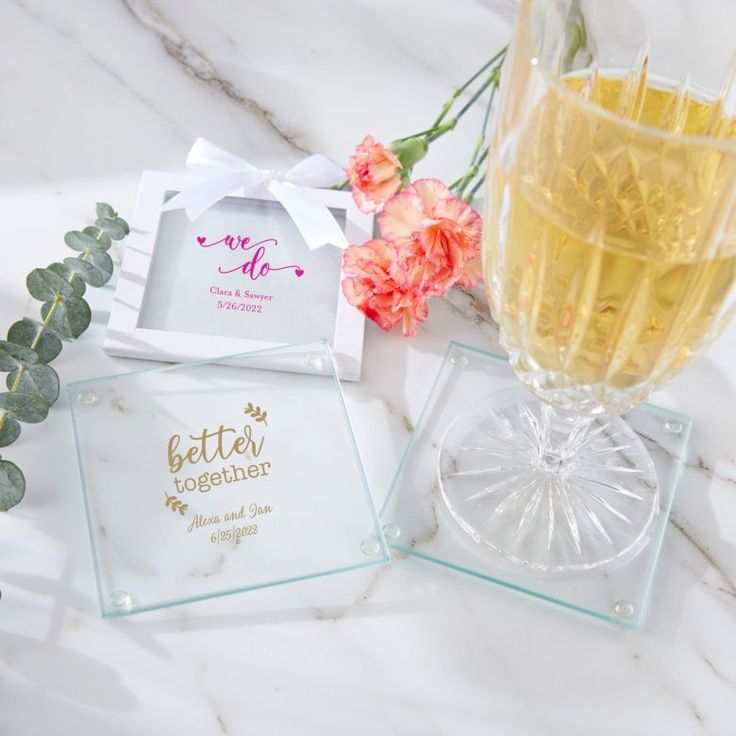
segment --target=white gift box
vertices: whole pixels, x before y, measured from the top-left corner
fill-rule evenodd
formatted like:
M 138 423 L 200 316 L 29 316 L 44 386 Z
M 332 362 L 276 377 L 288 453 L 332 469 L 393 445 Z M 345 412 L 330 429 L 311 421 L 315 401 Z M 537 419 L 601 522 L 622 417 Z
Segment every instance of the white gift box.
M 111 355 L 177 362 L 209 359 L 325 338 L 331 347 L 341 379 L 358 380 L 360 375 L 365 317 L 348 303 L 342 292 L 342 249 L 330 243 L 310 248 L 286 208 L 264 187 L 238 189 L 208 207 L 192 222 L 183 209 L 163 209 L 170 198 L 207 180 L 203 176 L 147 171 L 143 175 L 103 347 Z M 359 211 L 347 191 L 298 187 L 305 195 L 326 205 L 344 232 L 347 243 L 361 243 L 371 238 L 374 218 Z

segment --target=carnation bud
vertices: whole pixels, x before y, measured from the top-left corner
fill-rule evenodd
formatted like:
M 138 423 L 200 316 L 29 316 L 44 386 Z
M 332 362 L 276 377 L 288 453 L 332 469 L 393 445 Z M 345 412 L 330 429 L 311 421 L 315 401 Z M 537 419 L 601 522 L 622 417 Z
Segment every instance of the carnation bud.
M 396 155 L 401 163 L 403 171 L 409 170 L 419 161 L 424 158 L 428 150 L 428 143 L 422 138 L 409 138 L 409 139 L 392 143 L 389 147 L 392 152 Z

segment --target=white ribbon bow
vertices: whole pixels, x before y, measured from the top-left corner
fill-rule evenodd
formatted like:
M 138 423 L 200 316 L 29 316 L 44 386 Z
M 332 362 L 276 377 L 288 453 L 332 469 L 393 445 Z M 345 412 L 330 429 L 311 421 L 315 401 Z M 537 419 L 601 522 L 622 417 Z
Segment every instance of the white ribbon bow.
M 328 243 L 343 249 L 349 245 L 346 236 L 326 205 L 303 187 L 325 187 L 342 182 L 346 176 L 343 169 L 323 155 L 311 155 L 285 172 L 263 170 L 201 138 L 197 138 L 187 157 L 186 163 L 189 168 L 207 178 L 176 195 L 163 206 L 164 211 L 183 208 L 191 221 L 195 220 L 212 205 L 236 191 L 244 189 L 247 196 L 261 188 L 267 190 L 279 201 L 290 216 L 312 251 Z

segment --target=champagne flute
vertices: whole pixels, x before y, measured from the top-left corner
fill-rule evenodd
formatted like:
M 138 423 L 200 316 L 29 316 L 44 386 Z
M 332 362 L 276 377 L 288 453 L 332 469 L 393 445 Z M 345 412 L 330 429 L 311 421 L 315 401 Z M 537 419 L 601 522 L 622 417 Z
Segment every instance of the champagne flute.
M 525 388 L 491 394 L 455 421 L 443 439 L 438 470 L 441 493 L 453 517 L 472 538 L 514 564 L 549 573 L 592 569 L 628 559 L 644 546 L 660 504 L 655 468 L 642 441 L 621 416 L 675 376 L 716 337 L 736 309 L 736 62 L 733 46 L 705 42 L 709 28 L 736 27 L 736 6 L 725 0 L 703 3 L 691 0 L 663 3 L 599 0 L 522 0 L 506 63 L 489 156 L 487 215 L 484 224 L 484 267 L 490 304 L 513 369 Z

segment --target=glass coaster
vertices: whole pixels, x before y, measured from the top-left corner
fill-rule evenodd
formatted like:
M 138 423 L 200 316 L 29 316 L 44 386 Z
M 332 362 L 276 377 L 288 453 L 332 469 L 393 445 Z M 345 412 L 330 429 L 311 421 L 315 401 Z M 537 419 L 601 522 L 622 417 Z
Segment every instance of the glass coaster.
M 102 615 L 117 616 L 389 562 L 389 554 L 368 487 L 329 348 L 324 342 L 271 349 L 211 362 L 175 365 L 73 383 L 68 386 Z
M 659 487 L 659 503 L 646 537 L 627 557 L 588 570 L 540 571 L 527 568 L 478 543 L 454 518 L 441 494 L 438 474 L 443 472 L 440 454 L 442 442 L 458 416 L 481 405 L 491 393 L 520 387 L 518 381 L 504 357 L 453 342 L 448 349 L 417 426 L 403 457 L 382 512 L 383 528 L 390 546 L 396 551 L 416 556 L 567 607 L 632 628 L 641 625 L 674 494 L 682 468 L 691 424 L 689 417 L 649 404 L 637 407 L 625 417 L 651 455 Z

